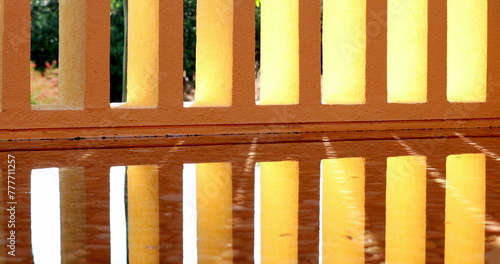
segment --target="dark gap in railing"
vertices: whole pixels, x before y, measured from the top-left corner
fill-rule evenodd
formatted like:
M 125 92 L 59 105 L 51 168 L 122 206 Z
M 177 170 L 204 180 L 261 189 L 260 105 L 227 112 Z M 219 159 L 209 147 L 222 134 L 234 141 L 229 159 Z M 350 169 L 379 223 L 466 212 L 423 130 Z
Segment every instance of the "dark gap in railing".
M 57 102 L 58 96 L 58 85 L 59 79 L 58 75 L 59 43 L 59 0 L 31 0 L 31 48 L 30 55 L 31 93 L 30 100 L 32 105 L 36 105 L 53 104 Z
M 260 67 L 261 55 L 260 51 L 261 33 L 260 35 L 261 29 L 261 2 L 262 1 L 258 0 L 256 1 L 255 16 L 255 101 L 259 101 L 260 99 Z
M 195 101 L 195 91 L 196 69 L 196 14 L 197 0 L 184 0 L 184 48 L 183 67 L 184 71 L 183 78 L 183 101 L 188 102 Z
M 127 41 L 127 18 L 126 14 L 127 0 L 110 0 L 111 9 L 110 16 L 110 32 L 111 36 L 110 47 L 110 102 L 126 102 L 126 83 L 127 75 L 126 77 Z

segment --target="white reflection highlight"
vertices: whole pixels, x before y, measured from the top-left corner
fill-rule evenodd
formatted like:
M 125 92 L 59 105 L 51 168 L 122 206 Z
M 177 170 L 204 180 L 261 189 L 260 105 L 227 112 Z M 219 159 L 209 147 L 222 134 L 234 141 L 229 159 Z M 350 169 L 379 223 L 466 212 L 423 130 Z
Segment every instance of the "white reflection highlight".
M 110 170 L 110 231 L 111 263 L 116 264 L 127 263 L 127 227 L 126 220 L 125 197 L 125 184 L 126 166 L 121 166 L 119 167 L 111 167 Z
M 31 235 L 33 255 L 33 262 L 39 264 L 52 264 L 61 263 L 61 234 L 60 211 L 60 199 L 59 172 L 59 168 L 48 168 L 46 169 L 36 169 L 32 170 L 31 175 Z
M 197 236 L 197 203 L 196 188 L 197 190 L 196 181 L 196 164 L 184 164 L 183 169 L 183 263 L 188 264 L 194 264 L 198 263 Z

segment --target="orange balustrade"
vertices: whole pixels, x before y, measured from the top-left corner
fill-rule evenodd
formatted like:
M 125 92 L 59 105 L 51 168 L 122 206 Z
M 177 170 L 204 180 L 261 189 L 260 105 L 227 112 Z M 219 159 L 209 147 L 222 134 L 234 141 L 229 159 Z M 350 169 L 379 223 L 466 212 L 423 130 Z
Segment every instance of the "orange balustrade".
M 86 0 L 81 3 L 60 0 L 61 71 L 60 106 L 30 106 L 29 73 L 30 14 L 30 5 L 24 1 L 0 1 L 0 21 L 1 67 L 0 130 L 20 131 L 38 129 L 45 131 L 67 128 L 80 129 L 81 136 L 93 131 L 102 136 L 108 135 L 111 128 L 136 128 L 141 127 L 188 128 L 186 134 L 195 134 L 190 128 L 204 126 L 204 133 L 233 133 L 239 131 L 235 126 L 259 125 L 247 129 L 270 132 L 264 125 L 277 125 L 277 130 L 284 130 L 282 124 L 334 124 L 328 127 L 318 126 L 309 130 L 394 129 L 407 128 L 500 126 L 500 96 L 498 79 L 500 75 L 500 29 L 496 20 L 500 13 L 500 2 L 493 0 L 457 1 L 399 1 L 393 0 L 329 1 L 322 8 L 319 0 L 297 1 L 272 0 L 262 3 L 262 90 L 259 104 L 254 99 L 254 49 L 255 7 L 252 1 L 229 0 L 219 1 L 198 1 L 198 99 L 192 107 L 183 107 L 182 98 L 183 8 L 182 3 L 155 0 L 131 9 L 129 20 L 129 64 L 128 103 L 121 107 L 111 107 L 109 103 L 109 2 L 96 0 Z M 12 138 L 26 137 L 18 133 L 8 136 Z M 324 17 L 323 32 L 321 28 L 321 13 Z M 139 0 L 130 0 L 132 8 Z

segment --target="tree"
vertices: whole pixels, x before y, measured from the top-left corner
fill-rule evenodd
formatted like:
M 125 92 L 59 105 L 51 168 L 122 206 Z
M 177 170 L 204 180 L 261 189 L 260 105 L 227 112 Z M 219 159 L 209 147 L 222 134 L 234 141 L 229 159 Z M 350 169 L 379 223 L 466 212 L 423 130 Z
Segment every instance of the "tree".
M 31 0 L 31 15 L 32 19 L 31 24 L 31 60 L 35 62 L 37 71 L 43 71 L 45 67 L 45 62 L 51 62 L 57 60 L 59 50 L 58 46 L 59 38 L 59 20 L 58 22 L 59 5 L 58 0 Z

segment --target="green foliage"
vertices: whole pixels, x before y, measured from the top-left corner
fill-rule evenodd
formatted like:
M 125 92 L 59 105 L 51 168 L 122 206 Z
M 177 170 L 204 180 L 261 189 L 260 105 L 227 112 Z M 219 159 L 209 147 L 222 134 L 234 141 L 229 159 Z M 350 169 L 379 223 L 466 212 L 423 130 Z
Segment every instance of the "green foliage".
M 110 61 L 110 85 L 111 89 L 110 94 L 110 102 L 122 102 L 123 78 L 123 65 L 125 34 L 124 27 L 125 29 L 124 5 L 123 0 L 111 0 L 111 26 Z
M 58 30 L 59 26 L 58 15 L 58 0 L 31 0 L 31 14 L 32 18 L 31 25 L 31 59 L 36 65 L 36 70 L 43 71 L 45 67 L 45 62 L 51 62 L 58 59 L 58 50 L 59 34 Z
M 186 73 L 186 77 L 192 80 L 193 75 L 195 72 L 196 45 L 196 0 L 184 0 L 184 69 Z

